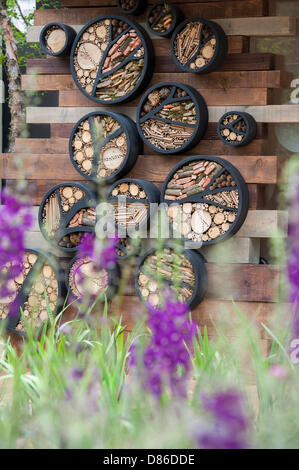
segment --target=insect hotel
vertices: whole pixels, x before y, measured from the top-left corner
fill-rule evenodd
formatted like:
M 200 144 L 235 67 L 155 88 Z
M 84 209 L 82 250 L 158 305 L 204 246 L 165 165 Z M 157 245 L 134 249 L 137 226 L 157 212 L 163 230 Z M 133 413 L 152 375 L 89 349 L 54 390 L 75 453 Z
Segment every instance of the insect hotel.
M 275 91 L 288 87 L 292 78 L 276 55 L 260 46 L 261 38 L 296 37 L 295 17 L 276 16 L 268 0 L 227 0 L 187 2 L 141 2 L 130 0 L 71 0 L 62 0 L 62 9 L 35 10 L 34 28 L 29 28 L 28 43 L 40 43 L 46 56 L 29 60 L 21 82 L 23 90 L 51 91 L 55 96 L 55 106 L 27 106 L 26 123 L 31 126 L 43 125 L 44 135 L 17 139 L 16 152 L 22 163 L 28 191 L 32 194 L 36 222 L 27 237 L 28 254 L 36 247 L 47 252 L 55 249 L 56 263 L 65 273 L 61 279 L 49 260 L 38 253 L 34 255 L 41 277 L 37 284 L 27 280 L 35 266 L 32 255 L 25 256 L 22 278 L 15 280 L 15 296 L 21 295 L 25 313 L 30 317 L 32 305 L 41 294 L 40 281 L 46 288 L 55 312 L 63 291 L 59 282 L 65 283 L 76 298 L 83 294 L 76 275 L 75 265 L 83 264 L 86 277 L 90 279 L 91 268 L 87 262 L 75 257 L 83 233 L 95 231 L 98 185 L 103 188 L 107 199 L 115 207 L 114 222 L 117 226 L 147 226 L 150 218 L 149 205 L 152 201 L 164 202 L 166 209 L 165 215 L 179 240 L 188 244 L 179 255 L 174 251 L 171 236 L 166 240 L 161 253 L 143 243 L 138 249 L 132 249 L 132 240 L 124 238 L 118 242 L 117 250 L 121 270 L 133 253 L 133 274 L 128 280 L 121 303 L 121 314 L 128 331 L 132 329 L 135 319 L 142 316 L 145 301 L 151 301 L 157 307 L 163 299 L 163 286 L 174 284 L 173 291 L 191 307 L 193 318 L 213 336 L 214 322 L 234 321 L 232 298 L 243 314 L 260 324 L 272 315 L 279 300 L 280 268 L 270 259 L 269 240 L 274 232 L 286 237 L 286 217 L 273 196 L 281 177 L 282 155 L 274 135 L 274 126 L 299 120 L 299 106 L 278 101 Z M 11 154 L 1 154 L 0 174 L 7 188 L 12 188 L 19 175 Z M 94 294 L 110 286 L 112 312 L 116 285 L 109 273 L 102 272 L 101 279 L 89 281 Z M 1 299 L 0 316 L 4 320 L 9 311 L 11 299 Z M 42 306 L 34 315 L 38 327 L 46 319 Z M 269 339 L 264 330 L 261 342 L 265 351 L 269 346 Z M 9 330 L 23 331 L 23 323 L 17 321 Z M 123 205 L 116 206 L 119 196 L 125 198 Z M 45 277 L 45 269 L 51 271 L 51 277 Z M 68 310 L 76 315 L 76 306 Z

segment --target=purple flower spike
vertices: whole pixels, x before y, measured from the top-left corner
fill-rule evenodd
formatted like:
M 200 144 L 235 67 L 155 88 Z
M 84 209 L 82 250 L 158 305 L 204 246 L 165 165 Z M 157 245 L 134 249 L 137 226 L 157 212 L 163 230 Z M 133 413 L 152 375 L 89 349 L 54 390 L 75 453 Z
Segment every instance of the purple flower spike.
M 205 423 L 200 426 L 202 429 L 197 434 L 197 443 L 200 448 L 207 449 L 241 449 L 248 448 L 248 444 L 246 438 L 249 426 L 249 421 L 244 412 L 244 407 L 243 398 L 239 391 L 231 389 L 224 391 L 218 391 L 208 398 L 204 393 L 202 396 L 203 409 L 208 413 L 211 419 L 211 423 Z
M 289 250 L 288 255 L 287 270 L 290 287 L 290 300 L 293 305 L 293 339 L 299 339 L 299 214 L 298 208 L 299 204 L 299 183 L 297 175 L 294 177 L 297 179 L 294 186 L 294 194 L 290 202 L 290 220 L 292 221 L 289 225 Z
M 1 195 L 5 204 L 0 207 L 0 296 L 3 300 L 5 297 L 10 305 L 10 311 L 9 315 L 14 316 L 19 313 L 19 305 L 16 299 L 17 292 L 13 280 L 22 272 L 23 266 L 23 260 L 25 252 L 24 240 L 25 238 L 25 231 L 32 225 L 33 217 L 27 204 L 12 196 L 3 191 Z
M 90 233 L 86 233 L 83 237 L 81 242 L 79 246 L 79 253 L 80 257 L 88 257 L 92 259 L 94 254 L 95 237 L 94 234 Z
M 107 244 L 106 245 L 102 250 L 100 256 L 100 263 L 102 267 L 108 269 L 112 267 L 116 264 L 117 258 L 116 250 L 116 246 L 119 240 L 118 236 L 117 235 L 112 238 L 108 238 Z
M 74 380 L 80 380 L 82 379 L 84 375 L 84 371 L 83 369 L 75 368 L 74 368 L 71 373 L 71 378 Z
M 196 327 L 194 323 L 190 322 L 187 315 L 189 311 L 188 306 L 179 301 L 174 301 L 168 294 L 163 308 L 156 309 L 150 303 L 148 304 L 149 320 L 149 325 L 152 331 L 151 341 L 144 351 L 142 361 L 136 361 L 136 352 L 137 348 L 132 347 L 131 352 L 130 365 L 135 365 L 142 362 L 144 367 L 142 373 L 145 386 L 155 397 L 159 398 L 165 388 L 170 390 L 174 396 L 186 397 L 186 383 L 190 367 L 190 357 L 186 345 L 191 349 L 193 338 L 196 332 Z
M 102 245 L 99 240 L 97 240 L 93 234 L 87 233 L 83 238 L 79 247 L 78 253 L 80 257 L 88 257 L 94 261 L 96 271 L 103 269 L 108 269 L 114 266 L 117 260 L 116 246 L 119 239 L 116 235 L 112 238 L 108 238 Z

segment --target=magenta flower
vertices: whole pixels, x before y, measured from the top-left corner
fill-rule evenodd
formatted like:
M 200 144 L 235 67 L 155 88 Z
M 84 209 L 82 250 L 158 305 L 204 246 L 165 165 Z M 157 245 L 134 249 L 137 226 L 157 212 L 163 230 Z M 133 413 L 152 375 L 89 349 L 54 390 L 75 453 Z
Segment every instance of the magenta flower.
M 101 244 L 99 240 L 96 239 L 94 234 L 88 233 L 85 234 L 79 247 L 78 253 L 80 257 L 88 257 L 94 261 L 96 269 L 107 269 L 111 268 L 116 264 L 117 258 L 116 247 L 119 239 L 116 235 L 112 238 L 108 238 L 104 244 Z
M 224 391 L 219 391 L 208 397 L 204 393 L 202 396 L 203 407 L 212 421 L 208 421 L 200 426 L 202 429 L 197 434 L 197 443 L 200 448 L 207 449 L 241 449 L 248 448 L 248 444 L 246 438 L 249 426 L 249 421 L 244 411 L 243 397 L 239 392 L 233 389 L 229 389 Z
M 119 240 L 118 236 L 114 236 L 113 238 L 108 238 L 106 245 L 102 248 L 100 256 L 100 262 L 101 266 L 107 269 L 111 268 L 112 267 L 116 264 L 117 258 L 117 254 L 116 250 L 117 244 Z
M 297 182 L 295 186 L 295 193 L 290 202 L 291 221 L 289 225 L 289 248 L 287 268 L 288 277 L 290 285 L 290 300 L 293 306 L 293 332 L 294 338 L 299 338 L 299 216 L 298 212 L 299 206 L 299 183 Z
M 70 401 L 75 399 L 79 396 L 85 400 L 86 406 L 83 411 L 89 414 L 94 414 L 95 412 L 99 412 L 99 408 L 98 403 L 100 393 L 99 376 L 97 369 L 95 368 L 90 372 L 92 372 L 85 389 L 80 388 L 82 380 L 85 376 L 86 370 L 81 367 L 75 367 L 71 372 L 65 388 L 64 390 L 65 394 L 65 400 Z
M 79 248 L 78 252 L 80 256 L 81 257 L 88 257 L 92 259 L 94 254 L 95 236 L 94 234 L 90 233 L 86 233 L 83 237 L 79 246 Z
M 15 197 L 2 192 L 2 200 L 6 203 L 0 207 L 0 298 L 12 298 L 16 293 L 12 281 L 22 272 L 23 266 L 23 259 L 25 251 L 24 241 L 25 239 L 25 231 L 30 228 L 33 222 L 33 218 L 28 205 Z M 16 315 L 19 311 L 19 305 L 16 298 L 11 300 L 10 315 Z
M 288 376 L 288 372 L 287 368 L 282 365 L 276 364 L 274 365 L 272 365 L 269 369 L 269 374 L 273 377 L 277 379 L 283 380 L 287 378 Z
M 145 348 L 141 362 L 144 369 L 142 373 L 145 387 L 156 397 L 159 398 L 163 392 L 163 388 L 168 388 L 172 391 L 173 395 L 180 396 L 186 396 L 186 381 L 190 367 L 190 357 L 186 345 L 191 348 L 193 338 L 196 332 L 196 325 L 188 319 L 188 306 L 178 301 L 174 301 L 168 296 L 166 299 L 164 307 L 159 309 L 154 308 L 151 304 L 148 304 L 149 320 L 149 325 L 152 332 L 150 344 Z M 133 346 L 130 351 L 131 355 L 130 360 L 130 364 L 137 364 L 139 360 L 136 360 L 137 348 Z

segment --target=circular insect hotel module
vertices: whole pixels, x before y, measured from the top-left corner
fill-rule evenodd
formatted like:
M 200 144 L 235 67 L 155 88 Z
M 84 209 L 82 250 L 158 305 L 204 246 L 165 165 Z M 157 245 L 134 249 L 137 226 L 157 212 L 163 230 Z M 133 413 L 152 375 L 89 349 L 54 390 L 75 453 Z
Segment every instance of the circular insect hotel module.
M 204 258 L 197 252 L 190 250 L 179 250 L 171 246 L 166 245 L 157 251 L 154 247 L 146 253 L 142 258 L 137 268 L 135 276 L 135 286 L 140 299 L 146 302 L 149 302 L 155 307 L 162 305 L 165 300 L 165 295 L 167 291 L 174 293 L 176 298 L 186 303 L 192 308 L 199 304 L 203 300 L 207 287 L 207 277 Z
M 122 13 L 135 15 L 139 15 L 146 9 L 147 5 L 147 0 L 118 0 L 118 6 Z
M 206 130 L 208 122 L 208 112 L 206 104 L 201 95 L 192 87 L 181 83 L 169 82 L 164 82 L 151 87 L 142 98 L 139 103 L 137 114 L 137 127 L 140 135 L 145 143 L 156 152 L 163 153 L 177 153 L 194 147 L 200 140 L 203 136 Z
M 112 104 L 123 102 L 133 98 L 146 86 L 152 75 L 154 63 L 153 59 L 154 55 L 152 43 L 144 29 L 130 20 L 113 15 L 96 18 L 89 23 L 79 32 L 73 45 L 71 56 L 71 66 L 72 74 L 77 86 L 87 97 L 99 103 Z
M 45 25 L 40 34 L 40 45 L 44 53 L 49 55 L 58 56 L 68 56 L 71 50 L 74 39 L 75 41 L 76 34 L 75 30 L 69 26 L 59 23 L 53 23 L 55 22 Z
M 174 32 L 171 39 L 171 50 L 172 56 L 176 64 L 183 70 L 188 72 L 207 73 L 215 69 L 221 65 L 227 53 L 227 38 L 222 28 L 216 23 L 199 18 L 193 18 L 180 23 Z
M 114 221 L 117 227 L 127 229 L 132 228 L 137 229 L 149 222 L 151 212 L 150 211 L 150 204 L 158 203 L 160 200 L 160 191 L 153 183 L 143 180 L 128 178 L 129 179 L 118 180 L 112 187 L 108 199 L 110 204 L 112 204 L 114 212 L 113 215 Z
M 117 264 L 112 269 L 99 269 L 89 257 L 75 257 L 70 263 L 66 272 L 66 285 L 75 298 L 85 298 L 89 296 L 93 298 L 98 296 L 104 292 L 108 299 L 111 299 L 116 294 L 120 279 L 120 270 Z
M 205 245 L 212 244 L 224 239 L 228 238 L 239 230 L 245 219 L 248 211 L 248 191 L 246 183 L 238 170 L 228 162 L 218 157 L 194 156 L 186 159 L 179 163 L 170 173 L 166 179 L 161 192 L 161 199 L 169 204 L 168 215 L 174 231 L 177 235 L 197 244 L 201 242 Z
M 153 5 L 149 10 L 147 16 L 146 22 L 147 26 L 153 34 L 164 37 L 170 36 L 179 22 L 182 21 L 183 15 L 179 8 L 172 4 L 167 2 L 162 1 Z
M 253 141 L 256 136 L 257 128 L 256 122 L 254 118 L 249 114 L 244 112 L 235 111 L 231 111 L 226 113 L 219 119 L 217 129 L 218 135 L 221 140 L 226 144 L 233 146 L 241 146 L 246 145 Z
M 77 171 L 86 178 L 97 182 L 106 181 L 111 181 L 118 177 L 122 176 L 131 170 L 135 163 L 141 150 L 141 142 L 134 122 L 129 118 L 121 114 L 100 111 L 88 114 L 83 117 L 76 124 L 73 129 L 70 137 L 69 148 L 70 157 L 73 164 Z
M 56 185 L 49 190 L 45 195 L 40 206 L 39 213 L 39 223 L 41 231 L 45 238 L 56 245 L 62 250 L 68 252 L 72 252 L 76 250 L 86 232 L 94 232 L 96 221 L 95 198 L 93 194 L 87 186 L 79 183 L 68 182 Z
M 7 319 L 7 330 L 21 334 L 25 333 L 25 324 L 20 309 L 13 315 L 9 315 L 12 303 L 16 301 L 18 305 L 22 308 L 24 316 L 27 322 L 37 328 L 41 327 L 48 319 L 47 303 L 45 293 L 47 293 L 48 301 L 48 306 L 52 314 L 55 315 L 62 304 L 65 293 L 65 285 L 61 280 L 63 276 L 52 257 L 43 253 L 33 250 L 27 250 L 24 255 L 21 273 L 14 279 L 8 282 L 8 288 L 11 293 L 8 297 L 0 299 L 0 319 L 3 320 Z

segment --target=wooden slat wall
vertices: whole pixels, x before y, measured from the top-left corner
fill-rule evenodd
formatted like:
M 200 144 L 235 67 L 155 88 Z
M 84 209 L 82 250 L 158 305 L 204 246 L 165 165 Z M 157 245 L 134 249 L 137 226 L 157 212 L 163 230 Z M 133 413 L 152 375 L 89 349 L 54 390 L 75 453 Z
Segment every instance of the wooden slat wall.
M 279 299 L 280 270 L 278 266 L 259 265 L 260 240 L 269 238 L 273 232 L 280 230 L 281 236 L 286 236 L 287 214 L 277 210 L 265 210 L 263 198 L 265 187 L 278 184 L 284 159 L 273 152 L 273 141 L 268 139 L 268 124 L 279 122 L 299 122 L 299 105 L 279 105 L 273 91 L 288 87 L 292 77 L 284 71 L 281 57 L 266 53 L 249 53 L 250 36 L 296 36 L 296 19 L 291 17 L 268 17 L 268 0 L 214 0 L 206 1 L 173 1 L 180 6 L 186 17 L 199 16 L 215 19 L 222 25 L 228 35 L 229 53 L 224 63 L 217 71 L 204 76 L 180 71 L 170 57 L 169 40 L 153 37 L 156 58 L 155 71 L 150 85 L 165 80 L 181 81 L 197 88 L 205 98 L 209 107 L 210 123 L 205 137 L 195 149 L 183 155 L 167 156 L 156 154 L 146 147 L 129 176 L 151 180 L 160 187 L 169 170 L 188 154 L 207 154 L 223 156 L 238 168 L 247 182 L 250 196 L 250 209 L 243 227 L 232 239 L 213 248 L 209 247 L 203 250 L 208 262 L 209 289 L 206 299 L 192 314 L 201 327 L 208 325 L 210 335 L 215 335 L 214 320 L 220 324 L 222 318 L 232 323 L 236 317 L 231 301 L 235 300 L 244 315 L 257 321 L 267 322 Z M 59 181 L 84 180 L 74 169 L 68 157 L 68 138 L 74 122 L 87 112 L 98 108 L 77 90 L 69 71 L 69 58 L 46 58 L 29 60 L 26 73 L 22 78 L 23 90 L 56 91 L 59 95 L 59 108 L 28 107 L 26 114 L 27 124 L 46 123 L 50 128 L 50 139 L 17 139 L 16 151 L 23 168 L 21 174 L 11 155 L 0 154 L 0 177 L 5 178 L 7 186 L 12 188 L 18 180 L 26 179 L 35 207 L 39 204 L 44 193 Z M 77 30 L 85 23 L 96 16 L 117 11 L 116 0 L 62 0 L 62 10 L 39 10 L 35 12 L 35 26 L 29 30 L 28 41 L 37 42 L 42 26 L 51 21 L 58 21 L 75 26 Z M 258 122 L 258 137 L 247 147 L 231 148 L 221 143 L 217 137 L 216 123 L 221 115 L 232 108 L 247 111 L 253 114 Z M 130 331 L 135 320 L 143 316 L 143 308 L 135 295 L 131 276 L 128 283 L 122 303 L 122 316 Z M 30 245 L 46 247 L 35 220 L 34 229 L 26 236 Z M 126 113 L 134 118 L 138 99 L 124 105 L 112 108 Z M 269 339 L 264 329 L 260 328 L 260 335 L 263 341 Z M 134 20 L 144 23 L 144 14 Z

